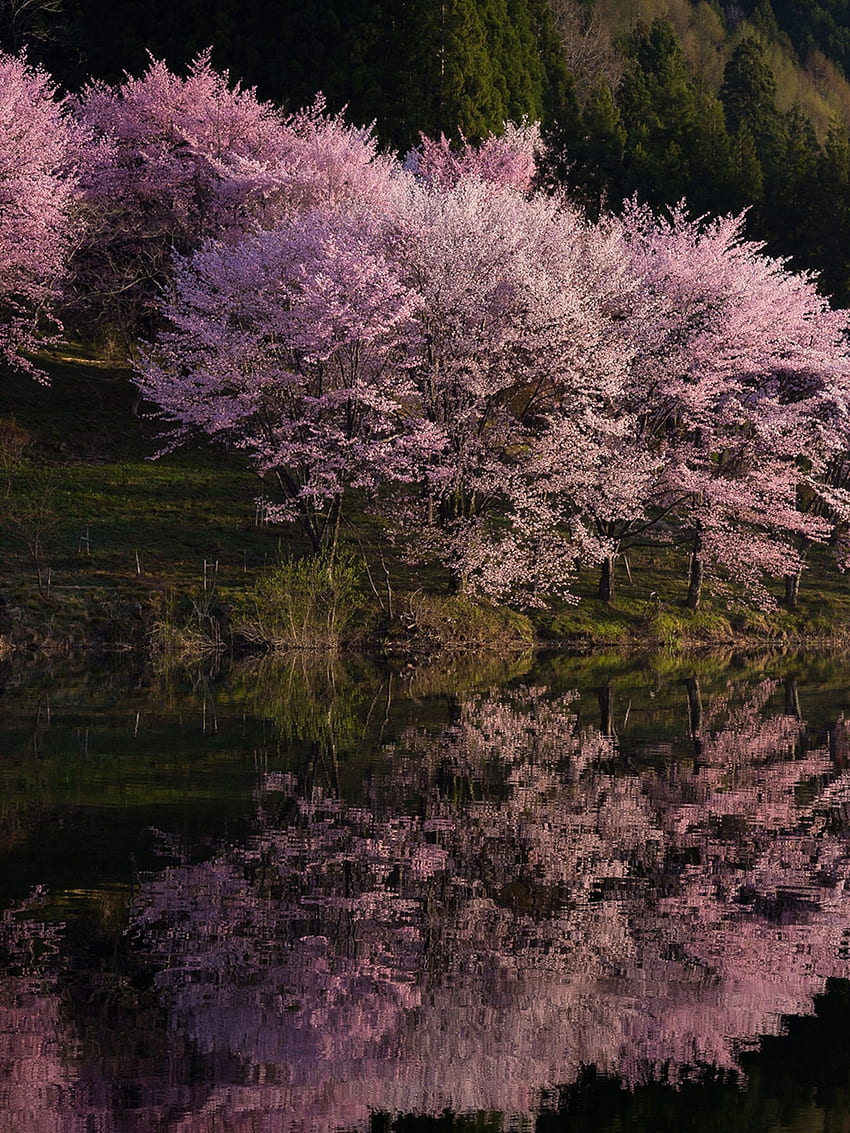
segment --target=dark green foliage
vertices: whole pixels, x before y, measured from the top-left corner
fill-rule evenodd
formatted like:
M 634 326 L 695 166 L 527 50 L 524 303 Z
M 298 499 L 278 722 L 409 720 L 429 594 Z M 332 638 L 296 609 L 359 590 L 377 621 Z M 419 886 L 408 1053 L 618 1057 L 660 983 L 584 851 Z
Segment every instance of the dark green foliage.
M 493 84 L 501 102 L 503 120 L 516 120 L 525 115 L 538 120 L 543 114 L 542 97 L 544 77 L 526 4 L 520 0 L 488 0 L 483 9 L 487 40 L 492 46 Z
M 811 244 L 811 256 L 822 272 L 825 289 L 846 303 L 850 300 L 850 142 L 843 127 L 836 122 L 830 130 L 816 164 L 816 173 L 811 189 L 810 207 L 812 219 L 811 230 L 807 234 Z
M 581 112 L 578 129 L 561 149 L 561 162 L 549 171 L 550 176 L 566 182 L 581 200 L 592 218 L 597 219 L 609 200 L 618 200 L 628 195 L 629 189 L 623 164 L 627 135 L 610 86 L 601 79 Z
M 615 95 L 601 79 L 574 121 L 547 135 L 546 182 L 566 184 L 594 217 L 604 206 L 615 208 L 634 194 L 658 208 L 685 200 L 693 213 L 716 215 L 747 210 L 747 236 L 764 243 L 769 254 L 790 259 L 793 267 L 821 273 L 823 289 L 840 303 L 850 302 L 850 144 L 844 124 L 836 121 L 822 146 L 810 122 L 798 107 L 782 114 L 776 107 L 777 84 L 759 38 L 744 37 L 730 58 L 718 98 L 690 71 L 672 26 L 658 19 L 651 26 L 637 25 L 621 45 L 627 61 L 623 79 Z
M 442 8 L 436 27 L 437 34 L 433 44 L 440 62 L 433 112 L 435 129 L 427 132 L 453 134 L 458 125 L 466 136 L 480 137 L 504 116 L 504 105 L 499 96 L 496 64 L 490 50 L 488 31 L 481 6 L 470 0 L 449 0 Z
M 741 202 L 751 206 L 760 206 L 764 200 L 764 176 L 755 141 L 750 131 L 743 125 L 732 140 L 733 156 Z
M 177 5 L 161 0 L 138 0 L 130 6 L 117 6 L 109 0 L 67 0 L 60 14 L 49 0 L 27 6 L 27 27 L 3 21 L 4 6 L 0 3 L 0 46 L 12 51 L 29 42 L 32 58 L 44 62 L 62 85 L 75 90 L 91 76 L 113 83 L 145 69 L 149 52 L 179 71 L 201 50 L 213 46 L 213 64 L 258 90 L 260 96 L 294 109 L 311 103 L 320 90 L 334 111 L 347 106 L 350 119 L 360 125 L 375 121 L 381 139 L 403 150 L 416 143 L 420 132 L 473 138 L 500 128 L 505 119 L 553 119 L 576 111 L 571 80 L 567 73 L 548 0 L 305 0 L 298 4 L 274 0 L 191 0 Z
M 755 39 L 747 36 L 735 49 L 726 67 L 720 92 L 727 128 L 735 146 L 741 203 L 756 205 L 759 234 L 769 237 L 772 230 L 779 227 L 772 213 L 785 193 L 786 183 L 792 173 L 787 164 L 790 154 L 786 122 L 776 108 L 776 80 L 765 60 L 762 45 Z
M 764 53 L 760 44 L 753 37 L 747 37 L 736 47 L 724 71 L 724 79 L 720 92 L 729 131 L 734 135 L 745 125 L 757 139 L 766 138 L 776 131 L 778 124 L 778 114 L 775 107 L 776 81 L 772 72 L 764 60 Z
M 356 121 L 376 120 L 379 135 L 402 150 L 416 143 L 420 132 L 473 139 L 500 128 L 504 121 L 524 118 L 552 120 L 576 112 L 572 82 L 565 65 L 547 0 L 402 0 L 376 0 L 361 5 L 362 13 L 353 21 L 347 4 L 349 47 L 343 43 L 326 60 L 329 78 L 314 75 L 314 85 L 324 90 L 332 106 L 348 104 L 350 117 Z M 362 60 L 362 75 L 371 77 L 371 86 L 349 73 L 348 82 L 336 83 L 333 75 L 343 76 L 356 58 Z
M 779 125 L 778 140 L 774 164 L 764 159 L 762 181 L 766 187 L 760 197 L 753 196 L 753 201 L 762 203 L 761 212 L 764 236 L 774 254 L 792 257 L 799 266 L 824 270 L 826 263 L 813 238 L 821 219 L 817 199 L 819 191 L 818 170 L 821 160 L 821 150 L 811 124 L 800 111 L 795 109 L 784 115 Z
M 836 61 L 846 73 L 850 73 L 850 3 L 846 0 L 772 0 L 772 12 L 779 27 L 789 36 L 800 58 L 804 60 L 815 50 L 820 50 Z
M 575 125 L 578 117 L 578 106 L 573 79 L 567 68 L 564 58 L 563 45 L 558 34 L 549 0 L 524 0 L 534 31 L 536 46 L 543 74 L 543 108 L 542 121 L 547 127 L 562 128 Z
M 654 204 L 674 203 L 685 197 L 697 212 L 724 212 L 735 206 L 740 197 L 734 147 L 726 129 L 720 103 L 690 74 L 672 26 L 658 19 L 649 27 L 638 25 L 622 46 L 629 61 L 615 101 L 606 85 L 599 83 L 582 114 L 576 139 L 561 139 L 562 153 L 554 156 L 554 169 L 568 170 L 565 177 L 596 212 L 603 200 L 614 206 L 634 194 Z

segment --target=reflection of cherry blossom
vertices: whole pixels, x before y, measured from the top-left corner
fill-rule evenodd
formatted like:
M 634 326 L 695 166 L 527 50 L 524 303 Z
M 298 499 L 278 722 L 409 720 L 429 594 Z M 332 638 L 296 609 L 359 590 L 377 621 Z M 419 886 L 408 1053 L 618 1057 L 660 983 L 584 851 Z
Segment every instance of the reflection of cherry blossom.
M 75 1107 L 70 1094 L 75 1076 L 67 1064 L 67 1035 L 60 1019 L 60 1000 L 55 978 L 51 975 L 61 943 L 61 927 L 23 918 L 25 909 L 5 910 L 0 917 L 0 950 L 4 955 L 4 978 L 0 984 L 0 1127 L 12 1133 L 65 1133 L 75 1127 Z
M 576 1082 L 587 1065 L 632 1086 L 660 1078 L 675 1085 L 716 1068 L 737 1075 L 740 1053 L 781 1030 L 783 1013 L 807 1014 L 828 977 L 850 973 L 850 855 L 846 832 L 850 777 L 824 750 L 805 751 L 801 719 L 777 713 L 777 685 L 770 681 L 702 700 L 694 687 L 687 731 L 646 763 L 620 754 L 617 740 L 579 722 L 577 699 L 536 687 L 470 693 L 453 707 L 450 725 L 396 729 L 373 763 L 351 759 L 334 781 L 348 785 L 344 796 L 314 786 L 308 770 L 274 771 L 261 780 L 252 837 L 217 849 L 208 861 L 176 865 L 146 878 L 133 898 L 120 975 L 85 970 L 68 958 L 65 929 L 39 922 L 38 902 L 0 918 L 0 943 L 8 976 L 0 988 L 0 1130 L 72 1133 L 268 1133 L 368 1129 L 374 1112 L 493 1112 L 521 1126 L 559 1086 Z M 113 978 L 128 1006 L 110 1014 L 100 977 Z M 136 1037 L 116 1040 L 116 1018 L 140 1027 Z
M 392 774 L 367 782 L 358 803 L 301 791 L 296 776 L 269 775 L 261 797 L 257 832 L 248 847 L 230 849 L 204 865 L 169 870 L 148 882 L 133 909 L 133 938 L 145 948 L 175 1025 L 208 1057 L 237 1056 L 246 1068 L 246 1082 L 216 1092 L 178 1127 L 185 1132 L 207 1128 L 213 1114 L 224 1130 L 280 1128 L 312 1130 L 368 1127 L 370 1110 L 440 1113 L 443 1109 L 533 1113 L 545 1089 L 575 1081 L 586 1064 L 633 1085 L 661 1075 L 674 1082 L 698 1075 L 704 1065 L 736 1072 L 738 1053 L 781 1029 L 783 1013 L 807 1014 L 828 976 L 846 975 L 850 854 L 831 817 L 848 793 L 824 750 L 798 757 L 801 721 L 768 711 L 775 684 L 765 681 L 741 706 L 733 691 L 707 705 L 700 721 L 700 758 L 641 773 L 621 767 L 613 738 L 579 726 L 570 697 L 553 698 L 542 688 L 473 694 L 441 735 L 412 728 L 383 752 Z

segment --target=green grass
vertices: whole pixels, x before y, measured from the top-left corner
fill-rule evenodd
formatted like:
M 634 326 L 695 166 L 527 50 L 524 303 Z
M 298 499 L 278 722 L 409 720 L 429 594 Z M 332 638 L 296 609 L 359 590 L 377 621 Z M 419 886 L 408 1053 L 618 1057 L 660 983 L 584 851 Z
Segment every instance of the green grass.
M 157 422 L 134 414 L 135 394 L 127 373 L 77 356 L 47 359 L 51 382 L 47 387 L 15 373 L 0 377 L 0 592 L 7 630 L 26 625 L 36 637 L 76 638 L 97 635 L 138 637 L 141 622 L 161 609 L 174 593 L 204 593 L 204 583 L 225 602 L 229 592 L 241 592 L 280 553 L 301 551 L 301 545 L 278 530 L 256 526 L 257 480 L 237 463 L 208 448 L 178 452 L 158 460 L 151 459 L 160 445 Z
M 643 643 L 662 648 L 732 645 L 748 641 L 793 645 L 809 641 L 850 641 L 850 579 L 838 570 L 827 548 L 814 549 L 801 583 L 798 609 L 792 613 L 781 606 L 782 588 L 778 582 L 772 586 L 777 608 L 765 612 L 748 602 L 747 594 L 731 586 L 706 581 L 701 607 L 696 612 L 686 609 L 688 555 L 677 547 L 637 548 L 628 554 L 631 578 L 621 559 L 617 566 L 615 599 L 609 606 L 597 598 L 598 572 L 584 570 L 574 590 L 580 600 L 575 606 L 559 605 L 539 619 L 538 630 L 542 639 L 559 643 L 625 646 Z
M 260 483 L 234 459 L 203 445 L 151 460 L 161 444 L 157 422 L 138 413 L 130 373 L 67 348 L 45 358 L 49 386 L 15 373 L 0 374 L 0 637 L 31 649 L 66 648 L 71 644 L 139 645 L 163 619 L 191 625 L 213 615 L 225 623 L 274 564 L 301 556 L 308 548 L 296 530 L 257 526 L 255 501 Z M 746 596 L 708 586 L 702 608 L 696 614 L 685 609 L 687 557 L 680 549 L 636 548 L 616 566 L 616 599 L 608 606 L 596 598 L 597 571 L 585 570 L 576 583 L 577 605 L 557 604 L 532 616 L 538 640 L 560 646 L 648 646 L 664 650 L 758 641 L 786 646 L 814 640 L 850 639 L 850 587 L 825 550 L 815 553 L 802 581 L 799 611 L 760 612 L 746 604 Z M 439 640 L 454 648 L 465 633 L 471 645 L 486 643 L 504 651 L 529 645 L 532 624 L 517 615 L 480 608 L 454 611 L 439 568 L 410 568 L 386 550 L 379 563 L 380 534 L 373 520 L 360 517 L 347 536 L 355 554 L 368 549 L 376 589 L 384 600 L 384 563 L 389 566 L 396 618 L 406 611 L 415 627 L 399 626 L 400 636 L 418 634 L 431 652 Z M 403 653 L 405 646 L 391 632 L 388 649 Z

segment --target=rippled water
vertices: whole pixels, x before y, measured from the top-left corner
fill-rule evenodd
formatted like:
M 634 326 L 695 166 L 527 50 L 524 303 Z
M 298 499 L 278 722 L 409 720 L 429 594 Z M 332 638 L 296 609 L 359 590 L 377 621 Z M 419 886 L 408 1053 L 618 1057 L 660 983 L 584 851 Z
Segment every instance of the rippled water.
M 276 662 L 193 680 L 136 673 L 7 675 L 0 710 L 0 1129 L 30 1133 L 170 1130 L 197 1133 L 357 1130 L 821 1130 L 850 1124 L 850 796 L 850 688 L 845 658 L 557 659 L 528 669 L 387 674 L 363 665 Z

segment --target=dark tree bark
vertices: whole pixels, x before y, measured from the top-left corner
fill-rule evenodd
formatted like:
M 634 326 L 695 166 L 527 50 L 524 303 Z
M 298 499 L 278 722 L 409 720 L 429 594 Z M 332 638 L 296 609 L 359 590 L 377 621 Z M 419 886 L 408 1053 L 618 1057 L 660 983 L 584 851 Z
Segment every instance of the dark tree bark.
M 598 593 L 601 600 L 607 603 L 611 603 L 613 601 L 615 590 L 614 570 L 615 564 L 615 556 L 609 556 L 604 559 L 602 563 Z
M 790 610 L 797 610 L 799 601 L 799 592 L 801 573 L 802 572 L 798 571 L 792 574 L 786 574 L 784 577 L 785 593 L 784 604 Z
M 704 561 L 702 556 L 703 546 L 703 532 L 700 526 L 695 533 L 690 563 L 688 590 L 686 604 L 688 609 L 695 611 L 699 608 L 701 599 L 704 576 Z

